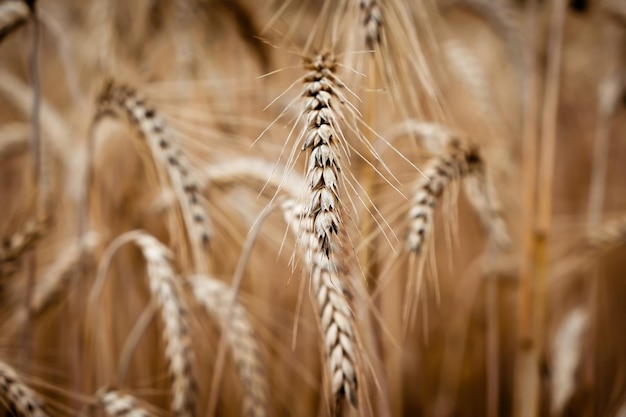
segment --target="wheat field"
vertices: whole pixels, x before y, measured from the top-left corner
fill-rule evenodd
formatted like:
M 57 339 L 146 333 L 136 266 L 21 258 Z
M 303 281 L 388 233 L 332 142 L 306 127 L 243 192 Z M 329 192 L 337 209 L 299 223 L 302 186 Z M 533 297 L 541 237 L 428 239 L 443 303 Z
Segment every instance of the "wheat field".
M 626 0 L 90 0 L 0 0 L 0 414 L 8 416 L 244 416 L 625 417 L 626 409 L 626 267 Z

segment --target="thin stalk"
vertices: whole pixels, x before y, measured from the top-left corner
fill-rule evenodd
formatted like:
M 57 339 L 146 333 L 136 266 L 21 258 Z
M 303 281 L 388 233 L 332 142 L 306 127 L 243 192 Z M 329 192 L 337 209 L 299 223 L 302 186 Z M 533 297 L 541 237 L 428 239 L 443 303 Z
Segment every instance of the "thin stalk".
M 31 80 L 33 84 L 33 99 L 31 119 L 31 147 L 32 159 L 34 166 L 34 179 L 36 187 L 35 203 L 36 215 L 42 214 L 40 209 L 41 199 L 39 195 L 41 191 L 41 154 L 40 131 L 40 115 L 41 99 L 40 82 L 38 68 L 39 34 L 39 24 L 36 12 L 35 2 L 29 4 L 33 29 L 32 38 L 32 45 L 29 60 L 29 68 Z M 27 262 L 28 266 L 28 270 L 25 299 L 25 303 L 27 311 L 27 317 L 26 324 L 24 328 L 23 341 L 25 359 L 25 365 L 28 366 L 32 353 L 32 328 L 34 312 L 31 304 L 33 296 L 36 277 L 37 263 L 36 248 L 33 248 L 28 255 Z
M 531 327 L 532 315 L 532 303 L 534 288 L 533 282 L 534 268 L 534 244 L 533 237 L 536 197 L 535 192 L 537 169 L 537 77 L 536 71 L 537 57 L 537 0 L 528 0 L 525 15 L 525 34 L 526 38 L 524 82 L 522 139 L 523 171 L 523 208 L 522 221 L 523 225 L 522 246 L 522 256 L 518 308 L 518 343 L 516 359 L 516 383 L 514 387 L 514 417 L 524 417 L 534 414 L 537 402 L 535 389 L 538 379 Z

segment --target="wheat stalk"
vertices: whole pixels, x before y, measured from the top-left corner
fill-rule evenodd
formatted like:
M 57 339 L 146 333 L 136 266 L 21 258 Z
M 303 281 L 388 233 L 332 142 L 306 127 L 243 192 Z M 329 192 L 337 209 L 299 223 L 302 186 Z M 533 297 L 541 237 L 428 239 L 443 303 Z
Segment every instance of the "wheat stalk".
M 30 12 L 28 5 L 24 1 L 18 0 L 6 0 L 1 2 L 0 3 L 0 42 L 12 32 L 27 22 Z
M 199 191 L 200 187 L 196 176 L 184 152 L 173 139 L 169 132 L 165 122 L 152 108 L 148 107 L 136 91 L 126 86 L 119 86 L 109 82 L 98 100 L 100 115 L 113 111 L 123 111 L 131 123 L 138 127 L 142 135 L 146 140 L 154 159 L 165 166 L 166 170 L 180 201 L 185 223 L 189 236 L 200 246 L 208 246 L 212 236 L 212 228 L 208 213 L 201 200 Z M 198 267 L 203 256 L 196 252 L 196 261 Z
M 141 407 L 136 399 L 132 396 L 128 394 L 123 394 L 115 390 L 108 390 L 99 397 L 99 403 L 105 411 L 108 416 L 113 417 L 149 417 L 152 415 L 148 411 Z
M 21 416 L 30 417 L 44 417 L 48 415 L 43 411 L 44 403 L 37 393 L 36 393 L 24 383 L 11 366 L 3 362 L 0 362 L 0 396 L 4 402 L 15 409 Z
M 230 287 L 218 280 L 205 276 L 194 276 L 189 279 L 195 298 L 220 325 L 227 341 L 231 347 L 232 354 L 236 364 L 239 375 L 244 387 L 245 395 L 243 405 L 244 415 L 251 417 L 263 417 L 268 415 L 268 406 L 267 402 L 268 388 L 266 372 L 256 334 L 249 320 L 247 311 L 242 305 L 234 301 L 235 294 Z

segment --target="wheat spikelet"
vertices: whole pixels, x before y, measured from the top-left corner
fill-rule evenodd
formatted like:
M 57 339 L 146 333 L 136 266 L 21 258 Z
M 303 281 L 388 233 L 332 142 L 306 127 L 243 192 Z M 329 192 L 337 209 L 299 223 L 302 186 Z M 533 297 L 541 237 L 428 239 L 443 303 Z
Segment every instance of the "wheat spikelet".
M 407 247 L 410 252 L 416 254 L 423 253 L 425 244 L 430 240 L 433 224 L 434 210 L 438 201 L 450 183 L 469 174 L 477 169 L 482 163 L 476 148 L 467 145 L 458 139 L 452 139 L 447 145 L 444 153 L 431 159 L 423 171 L 426 178 L 420 177 L 415 186 L 416 191 L 413 196 L 409 213 L 409 228 L 407 238 Z
M 581 308 L 576 308 L 567 314 L 567 315 L 562 321 L 554 337 L 552 344 L 552 373 L 551 386 L 552 390 L 551 407 L 552 415 L 560 415 L 562 409 L 575 390 L 576 382 L 575 378 L 580 359 L 582 352 L 582 336 L 587 326 L 588 318 L 588 313 Z
M 248 318 L 248 313 L 241 304 L 234 302 L 234 294 L 231 288 L 222 282 L 206 276 L 195 276 L 189 280 L 196 300 L 201 303 L 208 313 L 218 321 L 231 348 L 232 354 L 236 364 L 239 375 L 244 387 L 245 395 L 243 406 L 244 415 L 251 417 L 262 417 L 268 415 L 267 395 L 268 391 L 267 377 L 256 335 Z
M 42 399 L 31 389 L 23 383 L 13 368 L 4 362 L 0 362 L 0 398 L 7 404 L 14 407 L 20 416 L 29 417 L 44 417 L 48 415 L 43 410 L 44 404 Z
M 28 5 L 24 1 L 18 0 L 5 0 L 0 3 L 0 42 L 13 31 L 25 23 L 28 19 L 30 12 Z
M 365 42 L 368 49 L 373 50 L 376 45 L 380 44 L 381 40 L 382 18 L 382 13 L 377 1 L 378 0 L 361 0 L 360 3 L 361 12 L 363 17 L 362 24 L 365 34 Z
M 173 379 L 172 392 L 172 411 L 179 417 L 191 417 L 195 415 L 195 397 L 196 385 L 193 370 L 195 356 L 192 350 L 189 325 L 187 321 L 187 309 L 176 283 L 176 276 L 170 264 L 170 251 L 155 238 L 145 233 L 139 233 L 134 240 L 141 250 L 146 260 L 150 291 L 161 309 L 161 315 L 164 325 L 163 336 L 166 344 L 165 353 L 168 360 L 169 371 Z
M 340 278 L 340 274 L 346 275 L 334 257 L 330 257 L 318 249 L 318 240 L 311 227 L 311 221 L 307 207 L 290 199 L 285 201 L 281 205 L 286 222 L 295 235 L 304 242 L 304 258 L 306 266 L 311 269 L 311 281 L 315 304 L 320 318 L 320 323 L 323 334 L 323 341 L 329 363 L 331 387 L 337 401 L 345 396 L 355 407 L 357 403 L 357 348 L 355 326 L 352 313 L 346 297 L 347 291 Z M 333 252 L 337 251 L 333 244 Z
M 11 275 L 15 271 L 22 256 L 42 238 L 49 226 L 49 219 L 45 216 L 39 216 L 38 218 L 29 220 L 23 225 L 21 229 L 9 237 L 2 240 L 2 245 L 0 248 L 0 277 Z
M 108 416 L 115 417 L 150 417 L 151 415 L 149 412 L 139 406 L 138 402 L 132 395 L 124 394 L 114 390 L 108 390 L 99 397 L 99 403 L 105 411 Z
M 123 111 L 131 123 L 138 127 L 141 133 L 146 140 L 154 158 L 165 166 L 170 180 L 180 198 L 185 224 L 189 235 L 194 241 L 202 246 L 208 245 L 212 236 L 211 223 L 206 209 L 202 203 L 200 198 L 198 181 L 183 151 L 173 140 L 163 119 L 140 98 L 137 92 L 126 86 L 119 86 L 109 83 L 98 100 L 100 115 L 108 111 Z M 201 255 L 196 255 L 198 259 Z

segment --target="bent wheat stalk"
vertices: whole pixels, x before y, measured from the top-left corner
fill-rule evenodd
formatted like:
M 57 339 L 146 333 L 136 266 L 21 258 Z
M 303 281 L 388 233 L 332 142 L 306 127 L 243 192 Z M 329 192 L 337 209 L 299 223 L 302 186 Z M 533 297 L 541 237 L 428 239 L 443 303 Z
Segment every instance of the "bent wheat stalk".
M 245 395 L 243 406 L 243 414 L 250 417 L 263 417 L 268 415 L 268 406 L 267 402 L 268 386 L 265 368 L 256 335 L 248 317 L 246 309 L 239 303 L 232 304 L 234 293 L 231 288 L 221 281 L 205 276 L 194 276 L 189 279 L 195 298 L 219 324 L 230 347 L 239 375 L 244 387 Z
M 89 305 L 97 304 L 97 300 L 103 287 L 106 274 L 106 269 L 114 254 L 122 245 L 131 242 L 138 246 L 145 259 L 150 292 L 160 310 L 164 327 L 163 332 L 163 338 L 165 345 L 165 354 L 168 364 L 168 370 L 172 380 L 172 396 L 171 409 L 176 417 L 195 417 L 196 399 L 196 382 L 194 373 L 195 359 L 195 354 L 192 348 L 190 328 L 188 321 L 188 309 L 176 280 L 176 275 L 171 265 L 172 255 L 170 251 L 154 237 L 142 231 L 132 231 L 122 235 L 112 242 L 103 256 L 93 288 L 89 297 Z
M 39 395 L 26 385 L 17 374 L 14 369 L 4 362 L 0 362 L 0 397 L 5 404 L 15 409 L 20 416 L 31 417 L 45 417 L 48 415 L 43 410 L 44 404 Z

